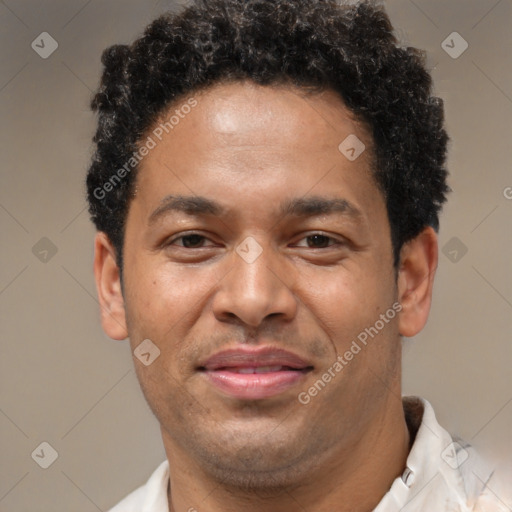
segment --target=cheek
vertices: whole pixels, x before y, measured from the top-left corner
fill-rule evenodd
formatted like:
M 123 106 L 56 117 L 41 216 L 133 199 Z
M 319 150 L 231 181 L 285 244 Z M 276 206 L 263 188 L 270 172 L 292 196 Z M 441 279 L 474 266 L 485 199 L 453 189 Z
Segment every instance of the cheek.
M 127 290 L 126 296 L 127 316 L 130 333 L 136 332 L 140 335 L 158 340 L 165 340 L 180 334 L 192 324 L 200 314 L 204 305 L 222 275 L 208 267 L 193 267 L 179 266 L 166 262 L 156 264 L 149 259 L 140 261 L 140 264 L 132 268 L 131 274 L 126 276 Z
M 394 287 L 391 275 L 383 270 L 370 266 L 356 266 L 338 267 L 329 272 L 324 269 L 321 273 L 316 268 L 302 270 L 300 279 L 301 287 L 295 291 L 300 297 L 309 313 L 314 317 L 313 321 L 320 325 L 329 337 L 334 340 L 338 348 L 342 348 L 367 327 L 375 323 L 379 319 L 379 315 L 391 307 L 394 299 Z

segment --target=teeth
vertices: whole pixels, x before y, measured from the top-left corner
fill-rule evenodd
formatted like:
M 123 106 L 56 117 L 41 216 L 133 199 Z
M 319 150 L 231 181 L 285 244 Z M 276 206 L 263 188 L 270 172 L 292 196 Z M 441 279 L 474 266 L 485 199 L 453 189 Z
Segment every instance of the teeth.
M 262 367 L 246 368 L 239 368 L 235 369 L 236 374 L 237 373 L 244 374 L 250 374 L 269 373 L 276 372 L 281 370 L 284 368 L 281 366 L 260 366 Z
M 282 370 L 282 366 L 268 366 L 264 367 L 259 367 L 255 369 L 255 373 L 267 373 L 276 372 Z
M 236 370 L 236 373 L 245 374 L 251 374 L 255 373 L 255 369 L 253 368 L 240 368 Z

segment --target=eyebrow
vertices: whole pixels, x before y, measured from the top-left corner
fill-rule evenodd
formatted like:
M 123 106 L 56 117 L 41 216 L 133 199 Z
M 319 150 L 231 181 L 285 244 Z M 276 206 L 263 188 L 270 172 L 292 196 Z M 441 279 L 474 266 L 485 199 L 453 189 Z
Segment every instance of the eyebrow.
M 336 198 L 332 199 L 314 196 L 313 197 L 292 199 L 284 203 L 280 209 L 280 213 L 281 217 L 297 216 L 298 217 L 310 217 L 337 213 L 349 216 L 357 219 L 362 217 L 362 212 L 346 199 Z M 159 206 L 152 212 L 148 220 L 148 224 L 154 224 L 161 218 L 169 213 L 174 212 L 184 213 L 191 216 L 211 215 L 212 216 L 222 216 L 228 210 L 218 203 L 205 197 L 199 196 L 168 195 L 161 201 Z
M 175 212 L 181 212 L 192 216 L 207 215 L 220 216 L 226 211 L 221 205 L 204 197 L 196 196 L 168 195 L 161 201 L 159 206 L 152 212 L 148 220 L 148 224 L 153 224 L 168 213 Z
M 338 198 L 330 199 L 322 197 L 313 196 L 313 197 L 293 199 L 284 204 L 281 210 L 282 216 L 299 216 L 303 217 L 312 216 L 325 215 L 337 213 L 356 218 L 362 217 L 362 212 L 355 206 L 346 199 Z

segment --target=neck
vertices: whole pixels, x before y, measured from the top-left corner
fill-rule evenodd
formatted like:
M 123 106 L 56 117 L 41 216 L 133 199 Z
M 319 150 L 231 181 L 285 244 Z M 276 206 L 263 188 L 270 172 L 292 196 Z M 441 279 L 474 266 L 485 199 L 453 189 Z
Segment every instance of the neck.
M 278 491 L 265 489 L 249 491 L 229 488 L 206 473 L 163 432 L 165 446 L 170 465 L 169 508 L 170 512 L 221 512 L 241 510 L 245 512 L 286 512 L 292 509 L 303 509 L 309 512 L 323 512 L 333 510 L 344 512 L 352 511 L 371 512 L 389 489 L 394 479 L 403 472 L 409 450 L 409 435 L 401 400 L 394 394 L 390 393 L 382 405 L 375 419 L 364 432 L 359 432 L 357 439 L 352 439 L 349 447 L 345 443 L 328 455 L 327 459 L 293 486 Z

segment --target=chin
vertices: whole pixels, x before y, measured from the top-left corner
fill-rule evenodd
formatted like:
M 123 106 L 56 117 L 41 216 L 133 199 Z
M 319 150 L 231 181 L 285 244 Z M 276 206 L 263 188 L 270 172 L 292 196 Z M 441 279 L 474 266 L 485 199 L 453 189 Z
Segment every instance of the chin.
M 320 462 L 320 454 L 326 452 L 326 447 L 315 443 L 302 443 L 303 436 L 291 434 L 289 430 L 282 438 L 273 438 L 267 434 L 244 432 L 239 432 L 218 436 L 214 443 L 210 432 L 209 440 L 195 438 L 192 446 L 187 443 L 186 449 L 207 474 L 219 482 L 235 491 L 251 492 L 263 496 L 274 496 L 285 490 L 289 491 L 311 477 L 311 473 Z
M 233 492 L 253 493 L 263 497 L 278 495 L 285 491 L 289 491 L 301 484 L 310 472 L 309 470 L 313 465 L 302 464 L 297 461 L 290 462 L 286 467 L 282 461 L 278 464 L 272 462 L 266 463 L 261 459 L 252 459 L 253 467 L 248 467 L 248 461 L 239 459 L 229 460 L 222 456 L 222 460 L 209 460 L 205 467 L 212 477 L 226 487 L 231 488 Z

